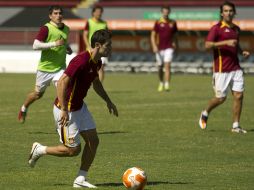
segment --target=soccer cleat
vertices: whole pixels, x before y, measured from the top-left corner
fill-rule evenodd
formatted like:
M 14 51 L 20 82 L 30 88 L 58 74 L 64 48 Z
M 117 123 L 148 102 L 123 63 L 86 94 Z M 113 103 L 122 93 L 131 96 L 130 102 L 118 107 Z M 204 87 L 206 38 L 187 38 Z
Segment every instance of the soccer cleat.
M 160 83 L 158 87 L 158 92 L 162 92 L 163 90 L 163 83 Z
M 26 118 L 27 113 L 20 110 L 18 115 L 18 119 L 20 123 L 24 123 Z
M 238 128 L 232 128 L 232 130 L 231 131 L 235 133 L 241 133 L 245 134 L 248 132 L 240 127 L 236 127 Z
M 201 115 L 199 121 L 199 125 L 201 129 L 206 129 L 207 125 L 208 116 L 203 115 L 201 111 Z
M 76 188 L 97 188 L 97 187 L 84 180 L 85 181 L 80 182 L 79 183 L 76 179 L 73 184 L 73 187 Z
M 36 142 L 34 143 L 33 143 L 31 151 L 28 162 L 29 166 L 33 168 L 35 165 L 37 161 L 37 160 L 43 155 L 38 153 L 38 148 L 43 145 L 39 144 L 41 143 Z
M 164 87 L 165 91 L 169 91 L 170 89 L 169 84 L 165 84 Z

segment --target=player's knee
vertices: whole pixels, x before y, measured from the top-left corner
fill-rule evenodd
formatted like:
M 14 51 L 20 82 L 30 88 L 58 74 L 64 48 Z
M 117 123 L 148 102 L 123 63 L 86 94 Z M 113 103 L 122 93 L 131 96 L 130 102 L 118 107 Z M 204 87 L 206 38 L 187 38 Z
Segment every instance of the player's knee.
M 226 97 L 219 97 L 221 98 L 217 98 L 219 103 L 222 104 L 224 101 L 225 103 Z
M 43 96 L 44 92 L 39 92 L 35 91 L 34 94 L 35 98 L 38 99 L 39 99 Z
M 243 93 L 235 93 L 234 96 L 235 99 L 238 100 L 242 100 L 243 98 Z
M 81 153 L 81 146 L 79 145 L 80 146 L 68 148 L 68 153 L 70 157 L 76 156 L 79 155 L 80 151 Z

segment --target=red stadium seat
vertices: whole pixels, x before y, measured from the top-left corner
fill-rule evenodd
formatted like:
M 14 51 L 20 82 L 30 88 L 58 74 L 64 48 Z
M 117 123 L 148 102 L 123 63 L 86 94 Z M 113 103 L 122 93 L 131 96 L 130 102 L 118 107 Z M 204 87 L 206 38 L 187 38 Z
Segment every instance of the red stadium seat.
M 7 0 L 0 0 L 0 5 L 1 7 L 5 6 L 14 7 L 18 6 L 31 7 L 35 7 L 48 6 L 46 7 L 53 5 L 59 5 L 63 7 L 75 7 L 79 4 L 81 0 Z

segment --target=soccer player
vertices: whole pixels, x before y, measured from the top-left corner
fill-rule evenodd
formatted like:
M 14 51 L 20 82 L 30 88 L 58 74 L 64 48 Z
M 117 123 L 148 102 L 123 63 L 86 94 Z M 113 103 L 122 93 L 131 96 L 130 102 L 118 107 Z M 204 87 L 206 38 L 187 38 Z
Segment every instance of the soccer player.
M 153 51 L 154 52 L 156 56 L 156 60 L 158 67 L 159 83 L 158 90 L 159 92 L 163 91 L 163 89 L 167 91 L 170 89 L 169 84 L 171 76 L 170 72 L 171 70 L 171 64 L 173 57 L 174 52 L 177 48 L 177 39 L 176 34 L 178 30 L 176 21 L 169 19 L 170 11 L 170 7 L 166 6 L 162 6 L 161 11 L 162 16 L 160 19 L 155 22 L 153 29 L 151 33 L 151 43 Z M 164 74 L 163 68 L 164 66 L 165 72 L 165 77 Z
M 80 187 L 97 188 L 88 182 L 86 177 L 89 169 L 94 159 L 99 141 L 97 134 L 96 127 L 92 117 L 86 105 L 83 101 L 84 97 L 86 97 L 88 90 L 92 84 L 95 91 L 106 103 L 110 113 L 112 113 L 116 116 L 118 116 L 118 112 L 116 107 L 109 98 L 98 77 L 98 71 L 101 66 L 101 57 L 109 56 L 111 52 L 111 33 L 107 30 L 102 29 L 95 32 L 91 39 L 91 44 L 92 48 L 91 51 L 84 51 L 73 58 L 64 73 L 58 81 L 57 92 L 58 97 L 56 98 L 54 106 L 54 116 L 57 129 L 62 144 L 57 146 L 44 146 L 36 142 L 33 144 L 29 160 L 29 164 L 32 168 L 41 156 L 46 155 L 50 155 L 62 157 L 69 157 L 76 156 L 81 152 L 80 136 L 84 139 L 85 143 L 82 155 L 80 169 L 76 178 L 73 183 L 73 187 Z
M 49 15 L 50 21 L 40 28 L 40 30 L 35 39 L 33 45 L 33 50 L 41 50 L 41 57 L 38 65 L 36 77 L 36 82 L 34 90 L 28 94 L 19 112 L 18 119 L 21 123 L 24 123 L 27 115 L 28 107 L 35 101 L 42 97 L 46 89 L 50 84 L 51 80 L 56 86 L 56 83 L 66 67 L 66 53 L 71 54 L 72 50 L 67 43 L 69 32 L 69 28 L 62 22 L 63 16 L 63 9 L 59 6 L 51 6 L 49 9 Z
M 242 109 L 243 96 L 244 88 L 244 81 L 243 72 L 239 64 L 238 53 L 240 53 L 246 58 L 251 54 L 247 51 L 244 51 L 240 48 L 239 43 L 239 38 L 240 28 L 233 23 L 233 19 L 236 13 L 235 6 L 232 2 L 224 2 L 220 7 L 221 21 L 215 25 L 211 28 L 207 37 L 205 44 L 206 49 L 212 49 L 214 57 L 214 63 L 213 70 L 214 68 L 213 79 L 213 87 L 215 92 L 215 96 L 209 101 L 207 106 L 202 112 L 199 120 L 199 124 L 201 129 L 205 129 L 207 125 L 208 116 L 211 111 L 225 101 L 227 96 L 228 88 L 230 88 L 233 96 L 233 119 L 232 132 L 241 133 L 246 133 L 247 131 L 241 128 L 239 123 Z
M 97 5 L 93 7 L 92 12 L 92 18 L 88 19 L 88 20 L 86 23 L 83 34 L 83 39 L 86 46 L 87 50 L 91 49 L 91 44 L 90 46 L 91 38 L 92 36 L 95 31 L 102 29 L 108 29 L 106 21 L 102 20 L 103 9 L 104 8 L 98 5 Z M 109 63 L 108 62 L 108 58 L 106 57 L 102 57 L 102 66 L 100 70 L 99 71 L 99 78 L 102 83 L 104 79 L 104 70 L 105 64 Z

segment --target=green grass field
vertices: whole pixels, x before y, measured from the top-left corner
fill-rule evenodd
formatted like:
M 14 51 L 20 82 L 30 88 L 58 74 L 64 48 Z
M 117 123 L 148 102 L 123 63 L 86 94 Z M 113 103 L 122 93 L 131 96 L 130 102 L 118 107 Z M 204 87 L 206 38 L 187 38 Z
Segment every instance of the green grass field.
M 246 135 L 230 133 L 232 116 L 231 112 L 232 100 L 230 93 L 227 101 L 219 107 L 210 115 L 208 129 L 204 131 L 198 128 L 198 121 L 201 110 L 205 107 L 208 101 L 213 95 L 211 84 L 211 76 L 203 75 L 174 75 L 172 79 L 172 91 L 160 93 L 156 92 L 157 84 L 157 76 L 153 74 L 120 74 L 107 74 L 104 85 L 113 102 L 118 106 L 119 114 L 118 118 L 109 115 L 105 104 L 91 89 L 86 100 L 88 106 L 95 119 L 100 139 L 100 143 L 96 158 L 89 172 L 89 181 L 97 186 L 102 190 L 124 190 L 121 180 L 122 173 L 129 167 L 138 166 L 145 170 L 148 176 L 148 183 L 145 190 L 191 190 L 198 189 L 249 190 L 254 188 L 254 120 L 253 116 L 254 110 L 254 76 L 245 76 L 246 88 L 241 123 L 242 127 L 249 131 Z M 0 118 L 1 122 L 0 143 L 0 190 L 25 189 L 46 189 L 63 190 L 72 189 L 72 184 L 79 168 L 80 156 L 71 158 L 61 158 L 46 156 L 41 158 L 34 169 L 28 168 L 27 161 L 32 143 L 36 141 L 48 145 L 55 145 L 59 143 L 58 135 L 55 131 L 52 110 L 52 104 L 55 97 L 55 90 L 51 85 L 43 98 L 35 103 L 30 107 L 27 122 L 22 125 L 17 122 L 18 111 L 26 95 L 33 87 L 35 78 L 34 74 L 0 74 Z

